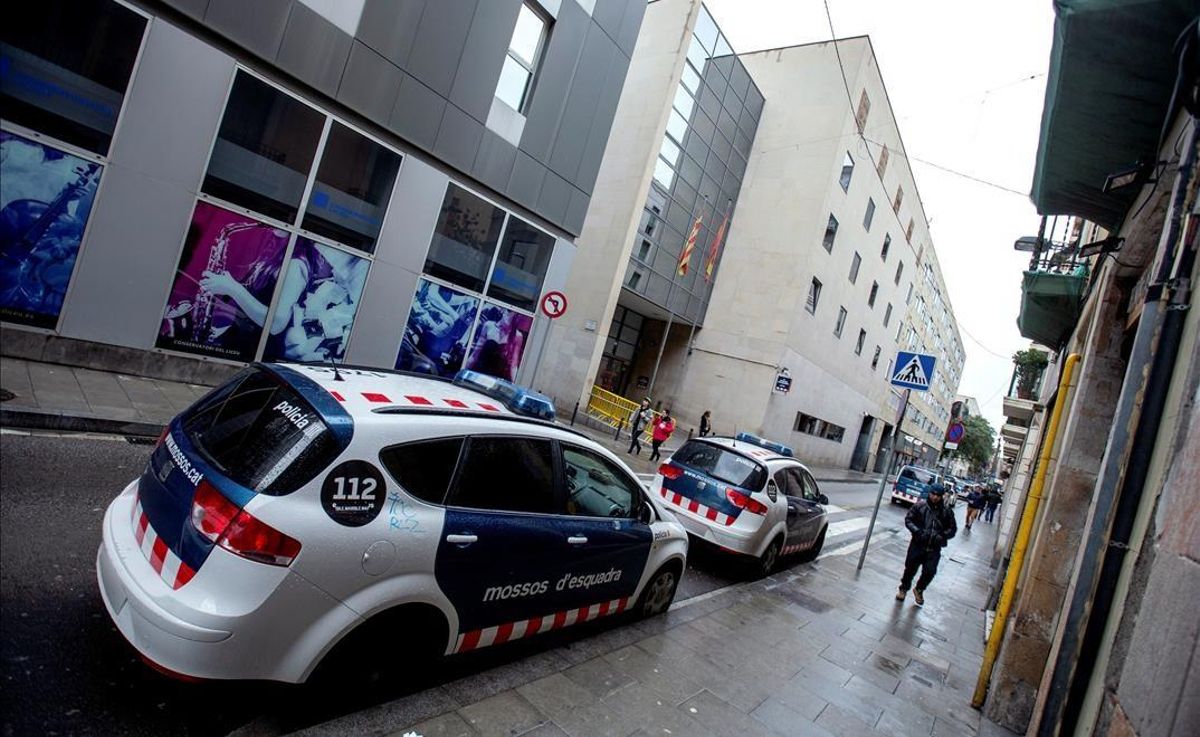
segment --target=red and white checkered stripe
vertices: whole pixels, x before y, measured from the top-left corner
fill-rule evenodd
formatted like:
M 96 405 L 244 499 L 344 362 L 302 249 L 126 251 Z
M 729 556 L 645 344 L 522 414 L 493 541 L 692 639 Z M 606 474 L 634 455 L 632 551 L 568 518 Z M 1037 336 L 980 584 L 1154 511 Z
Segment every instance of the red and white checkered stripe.
M 132 517 L 136 540 L 151 566 L 164 582 L 173 589 L 178 589 L 192 579 L 196 572 L 170 550 L 165 541 L 157 535 L 142 507 L 139 496 L 136 502 Z
M 369 403 L 433 407 L 448 407 L 458 409 L 480 409 L 490 412 L 502 412 L 498 406 L 489 403 L 479 402 L 466 402 L 461 400 L 449 398 L 436 399 L 417 395 L 404 395 L 396 398 L 377 392 L 360 392 L 361 397 Z M 346 402 L 346 397 L 338 392 L 332 390 L 330 393 L 337 401 Z
M 618 614 L 626 609 L 630 599 L 626 597 L 578 608 L 559 612 L 516 622 L 459 633 L 453 652 L 461 653 L 528 637 L 606 616 Z
M 730 526 L 736 521 L 736 517 L 728 515 L 682 495 L 677 492 L 672 492 L 664 487 L 660 488 L 662 496 L 673 505 L 696 515 L 725 526 Z
M 783 555 L 789 555 L 803 551 L 811 548 L 815 542 L 815 539 L 805 543 L 799 543 L 790 545 L 786 545 L 782 548 L 781 553 Z

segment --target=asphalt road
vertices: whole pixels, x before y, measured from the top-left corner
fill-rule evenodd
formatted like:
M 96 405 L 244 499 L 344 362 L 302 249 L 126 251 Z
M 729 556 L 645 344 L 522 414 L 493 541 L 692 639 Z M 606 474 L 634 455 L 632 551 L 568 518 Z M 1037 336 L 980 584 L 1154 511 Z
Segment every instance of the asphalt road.
M 3 735 L 48 734 L 146 735 L 224 735 L 250 724 L 254 733 L 277 733 L 299 728 L 576 640 L 605 625 L 598 623 L 445 662 L 413 683 L 388 685 L 349 700 L 305 687 L 255 683 L 182 683 L 161 676 L 144 665 L 109 620 L 96 585 L 94 566 L 104 508 L 120 489 L 141 471 L 151 447 L 116 437 L 5 434 L 0 435 L 0 722 Z M 875 496 L 874 484 L 830 483 L 821 486 L 834 506 L 825 555 L 857 555 Z M 676 601 L 700 596 L 742 581 L 742 571 L 727 555 L 694 548 Z M 884 503 L 875 534 L 889 535 L 902 527 L 902 511 Z

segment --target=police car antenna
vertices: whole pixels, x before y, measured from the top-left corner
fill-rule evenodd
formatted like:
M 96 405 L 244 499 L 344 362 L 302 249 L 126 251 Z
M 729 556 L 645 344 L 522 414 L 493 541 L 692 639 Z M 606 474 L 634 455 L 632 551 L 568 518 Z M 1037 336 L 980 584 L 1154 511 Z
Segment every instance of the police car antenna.
M 334 375 L 334 381 L 344 381 L 344 378 L 341 376 L 336 363 L 334 362 L 330 362 Z

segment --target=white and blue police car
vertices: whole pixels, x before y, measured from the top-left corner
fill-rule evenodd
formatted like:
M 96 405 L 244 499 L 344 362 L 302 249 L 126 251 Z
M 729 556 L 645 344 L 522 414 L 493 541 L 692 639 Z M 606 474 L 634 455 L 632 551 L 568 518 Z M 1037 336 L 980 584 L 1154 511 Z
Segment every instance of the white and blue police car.
M 688 542 L 685 530 L 619 459 L 591 439 L 552 422 L 553 406 L 546 398 L 485 375 L 463 371 L 453 381 L 388 371 L 285 364 L 254 364 L 203 398 L 168 424 L 142 475 L 123 490 L 106 511 L 96 570 L 104 603 L 117 628 L 150 665 L 173 675 L 203 679 L 263 679 L 299 683 L 353 643 L 383 657 L 463 653 L 626 612 L 652 616 L 668 609 L 684 569 Z
M 756 574 L 768 575 L 782 556 L 802 553 L 805 559 L 815 559 L 823 546 L 828 525 L 824 504 L 828 503 L 809 470 L 795 458 L 791 448 L 747 433 L 740 433 L 733 437 L 708 437 L 689 440 L 661 465 L 651 486 L 652 495 L 663 499 L 692 536 L 722 549 L 753 558 Z

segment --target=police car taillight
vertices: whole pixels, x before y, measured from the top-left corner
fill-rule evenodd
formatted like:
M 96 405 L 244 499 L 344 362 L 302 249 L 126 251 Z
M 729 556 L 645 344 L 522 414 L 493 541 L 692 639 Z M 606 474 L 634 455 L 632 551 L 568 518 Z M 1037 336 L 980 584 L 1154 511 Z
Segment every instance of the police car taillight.
M 458 372 L 453 381 L 457 385 L 472 389 L 500 401 L 511 411 L 518 414 L 550 421 L 555 420 L 555 409 L 552 401 L 547 396 L 519 386 L 508 381 L 475 371 L 464 369 Z
M 726 489 L 726 496 L 729 501 L 739 508 L 754 514 L 762 515 L 766 515 L 768 508 L 760 502 L 752 498 L 747 494 L 731 487 Z
M 668 480 L 674 480 L 683 475 L 683 469 L 664 462 L 658 469 L 658 473 Z
M 270 565 L 289 566 L 302 548 L 299 542 L 264 523 L 231 503 L 209 482 L 202 480 L 198 486 L 194 496 L 191 517 L 192 523 L 199 533 L 224 549 L 241 557 Z

